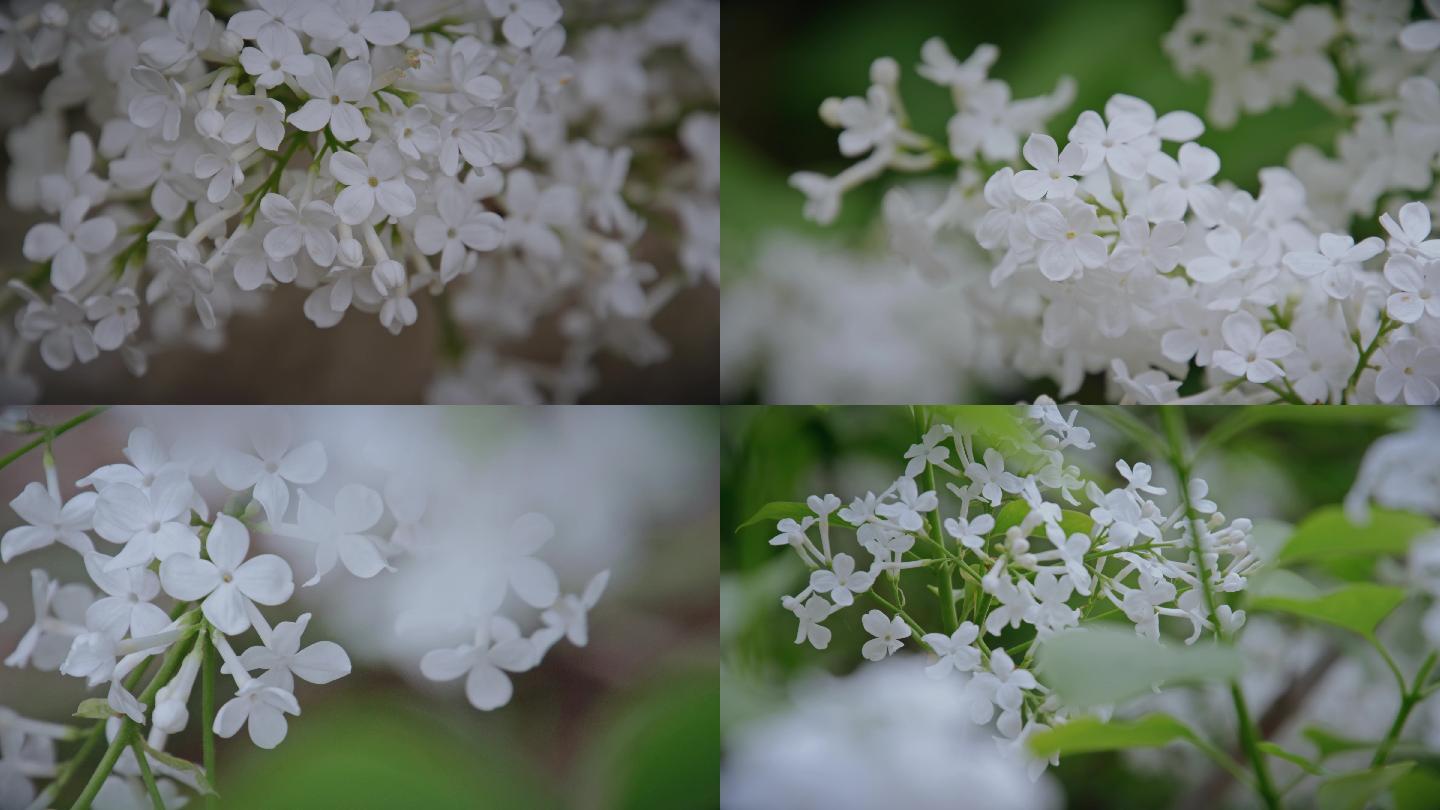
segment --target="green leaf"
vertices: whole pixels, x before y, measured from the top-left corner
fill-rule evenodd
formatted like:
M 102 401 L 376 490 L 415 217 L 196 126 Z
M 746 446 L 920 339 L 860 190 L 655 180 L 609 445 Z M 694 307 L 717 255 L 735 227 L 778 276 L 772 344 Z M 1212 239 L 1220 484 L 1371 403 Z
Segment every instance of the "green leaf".
M 813 514 L 805 504 L 793 502 L 772 502 L 764 505 L 750 518 L 736 528 L 737 533 L 752 526 L 763 524 L 774 524 L 786 518 L 799 520 L 805 516 Z
M 190 761 L 159 750 L 153 747 L 141 738 L 142 745 L 147 755 L 151 760 L 162 764 L 175 771 L 187 774 L 193 779 L 197 790 L 203 795 L 219 796 L 210 782 L 202 766 Z
M 1414 766 L 1414 762 L 1405 762 L 1374 769 L 1343 774 L 1324 780 L 1316 791 L 1318 810 L 1363 810 L 1370 800 L 1384 793 Z
M 1303 770 L 1313 775 L 1324 775 L 1325 771 L 1318 764 L 1303 756 L 1287 750 L 1275 743 L 1268 741 L 1262 741 L 1257 744 L 1260 750 L 1270 755 L 1287 761 L 1298 766 Z
M 1031 750 L 1042 758 L 1057 754 L 1064 755 L 1161 746 L 1179 740 L 1196 740 L 1196 735 L 1188 726 L 1170 715 L 1157 713 L 1147 715 L 1135 721 L 1118 721 L 1106 722 L 1094 717 L 1079 717 L 1055 728 L 1035 733 L 1027 740 Z
M 1009 528 L 1019 525 L 1030 512 L 1030 506 L 1022 500 L 1014 500 L 1004 505 L 995 515 L 995 527 L 991 534 L 996 537 L 1003 536 Z M 1060 525 L 1067 535 L 1078 533 L 1090 535 L 1094 528 L 1094 523 L 1088 514 L 1069 510 L 1062 510 Z M 1031 532 L 1032 536 L 1044 536 L 1043 525 L 1037 527 Z
M 1156 684 L 1224 680 L 1236 677 L 1242 671 L 1242 659 L 1234 649 L 1208 644 L 1185 646 L 1159 642 L 1138 636 L 1133 630 L 1099 624 L 1064 631 L 1040 643 L 1037 653 L 1037 672 L 1067 705 L 1083 707 L 1109 704 L 1150 692 Z
M 1434 796 L 1440 796 L 1440 776 L 1433 771 L 1422 769 L 1414 769 L 1394 782 L 1391 788 L 1396 810 L 1433 810 L 1435 803 Z
M 1252 610 L 1280 612 L 1342 628 L 1366 637 L 1371 636 L 1376 628 L 1407 596 L 1403 589 L 1369 583 L 1354 583 L 1339 588 L 1323 595 L 1310 599 L 1275 596 L 1263 596 L 1251 600 L 1249 604 Z
M 752 526 L 766 524 L 772 527 L 781 520 L 789 518 L 799 521 L 806 517 L 815 517 L 815 514 L 805 503 L 776 501 L 764 505 L 749 519 L 736 528 L 737 533 Z M 828 521 L 830 525 L 845 528 L 855 528 L 849 524 L 832 515 Z
M 120 716 L 120 712 L 113 709 L 105 698 L 89 698 L 81 701 L 73 715 L 79 718 L 104 720 L 116 716 Z
M 1339 557 L 1359 557 L 1372 559 L 1377 556 L 1405 553 L 1415 537 L 1433 529 L 1436 525 L 1430 518 L 1411 513 L 1373 508 L 1365 525 L 1353 524 L 1338 505 L 1316 510 L 1300 524 L 1280 551 L 1276 562 L 1282 565 L 1328 560 Z
M 960 433 L 974 435 L 991 444 L 1016 444 L 1022 447 L 1034 445 L 1034 439 L 1025 423 L 1025 409 L 1021 406 L 971 406 L 935 405 L 923 407 L 930 413 L 932 421 L 950 424 Z
M 1337 754 L 1358 750 L 1370 749 L 1376 747 L 1377 742 L 1344 737 L 1333 733 L 1321 727 L 1313 726 L 1303 730 L 1302 735 L 1315 745 L 1319 758 L 1323 760 Z

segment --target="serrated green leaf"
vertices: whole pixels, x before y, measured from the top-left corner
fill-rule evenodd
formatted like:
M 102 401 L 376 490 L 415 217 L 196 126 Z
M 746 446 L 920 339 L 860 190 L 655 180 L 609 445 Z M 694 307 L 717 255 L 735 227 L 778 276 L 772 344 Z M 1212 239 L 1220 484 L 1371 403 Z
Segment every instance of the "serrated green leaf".
M 203 768 L 199 765 L 190 761 L 159 750 L 155 748 L 145 741 L 141 740 L 142 745 L 147 755 L 152 761 L 157 762 L 175 771 L 186 775 L 192 779 L 197 790 L 203 795 L 218 796 L 214 788 L 211 784 Z
M 1182 722 L 1167 714 L 1157 713 L 1147 715 L 1135 721 L 1105 722 L 1093 717 L 1080 717 L 1052 729 L 1035 733 L 1027 741 L 1031 750 L 1041 757 L 1048 757 L 1058 753 L 1064 755 L 1161 746 L 1179 740 L 1196 740 L 1194 732 Z
M 1346 557 L 1372 558 L 1385 555 L 1405 553 L 1415 537 L 1435 528 L 1435 522 L 1427 517 L 1407 512 L 1372 508 L 1368 520 L 1362 525 L 1353 524 L 1338 505 L 1319 509 L 1301 522 L 1279 553 L 1277 563 L 1284 565 Z
M 1043 680 L 1067 705 L 1083 707 L 1110 704 L 1148 692 L 1157 684 L 1225 680 L 1238 676 L 1242 669 L 1242 659 L 1234 649 L 1210 644 L 1187 646 L 1159 642 L 1138 636 L 1131 630 L 1102 625 L 1091 625 L 1065 631 L 1043 641 L 1037 649 L 1037 671 Z
M 1321 727 L 1313 726 L 1303 730 L 1302 735 L 1315 745 L 1318 757 L 1322 760 L 1338 754 L 1358 750 L 1374 748 L 1377 742 L 1344 737 L 1333 733 Z
M 1312 775 L 1324 775 L 1325 771 L 1318 764 L 1303 756 L 1287 750 L 1275 743 L 1268 741 L 1262 741 L 1258 743 L 1258 748 L 1269 755 L 1291 762 Z
M 89 698 L 81 701 L 73 715 L 79 718 L 104 720 L 121 714 L 112 708 L 105 698 Z
M 1373 769 L 1334 776 L 1323 781 L 1317 790 L 1316 797 L 1319 810 L 1362 810 L 1367 807 L 1370 800 L 1384 793 L 1414 766 L 1414 762 L 1404 762 Z
M 1252 610 L 1279 612 L 1339 627 L 1366 637 L 1372 635 L 1377 627 L 1407 596 L 1403 589 L 1369 583 L 1353 583 L 1314 598 L 1297 598 L 1274 596 L 1263 596 L 1250 600 L 1249 605 Z

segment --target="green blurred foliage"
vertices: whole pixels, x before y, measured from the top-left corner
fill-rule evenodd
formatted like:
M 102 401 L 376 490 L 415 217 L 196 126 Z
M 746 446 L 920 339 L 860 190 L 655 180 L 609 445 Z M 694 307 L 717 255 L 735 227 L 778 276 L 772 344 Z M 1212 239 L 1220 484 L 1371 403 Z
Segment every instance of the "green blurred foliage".
M 668 810 L 672 808 L 710 808 L 719 806 L 718 774 L 720 755 L 717 722 L 720 712 L 719 686 L 713 668 L 690 673 L 658 678 L 618 700 L 612 717 L 590 745 L 585 771 L 588 785 L 585 794 L 595 800 L 594 806 L 630 810 Z
M 800 168 L 832 173 L 847 164 L 836 148 L 836 132 L 819 121 L 818 106 L 828 96 L 864 95 L 870 62 L 883 55 L 895 58 L 903 68 L 902 87 L 915 127 L 944 141 L 944 124 L 955 111 L 946 91 L 914 74 L 922 43 L 939 35 L 961 59 L 982 43 L 998 44 L 1002 55 L 990 74 L 1011 84 L 1016 99 L 1048 92 L 1063 74 L 1077 79 L 1076 102 L 1052 120 L 1052 135 L 1063 137 L 1082 109 L 1100 110 L 1114 92 L 1145 98 L 1161 113 L 1180 108 L 1203 114 L 1209 89 L 1203 80 L 1181 78 L 1161 48 L 1161 40 L 1182 11 L 1182 0 L 1021 0 L 1009 3 L 841 0 L 823 3 L 738 3 L 727 5 L 722 36 L 724 81 L 733 89 L 725 103 L 722 151 L 723 256 L 728 274 L 741 269 L 757 237 L 772 229 L 799 230 L 851 241 L 867 238 L 859 225 L 869 221 L 880 199 L 874 186 L 848 194 L 841 220 L 825 230 L 805 224 L 800 215 L 802 196 L 785 184 L 788 174 Z M 1259 168 L 1282 164 L 1297 143 L 1313 143 L 1328 151 L 1342 123 L 1304 96 L 1288 107 L 1244 118 L 1231 130 L 1208 129 L 1199 141 L 1221 154 L 1223 178 L 1254 191 Z
M 293 721 L 283 747 L 271 752 L 258 749 L 246 740 L 225 747 L 218 787 L 226 810 L 306 810 L 328 806 L 358 810 L 405 807 L 465 810 L 520 807 L 549 808 L 562 806 L 554 785 L 547 785 L 522 754 L 478 733 L 475 726 L 459 727 L 434 707 L 385 695 L 352 691 L 308 709 L 302 718 Z

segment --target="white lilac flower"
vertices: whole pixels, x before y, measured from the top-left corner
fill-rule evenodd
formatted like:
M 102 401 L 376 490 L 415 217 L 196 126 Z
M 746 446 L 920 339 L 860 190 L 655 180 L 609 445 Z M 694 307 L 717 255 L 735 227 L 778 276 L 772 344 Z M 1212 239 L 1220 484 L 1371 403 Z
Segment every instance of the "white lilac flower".
M 17 556 L 58 542 L 82 554 L 93 551 L 93 544 L 87 532 L 93 524 L 96 499 L 95 493 L 83 492 L 64 502 L 43 484 L 32 482 L 10 502 L 10 507 L 28 524 L 9 529 L 0 540 L 0 562 L 8 563 Z
M 911 636 L 912 629 L 901 616 L 888 617 L 879 610 L 871 610 L 862 617 L 862 623 L 865 630 L 874 637 L 865 643 L 862 648 L 862 656 L 873 661 L 883 660 L 901 649 L 904 644 L 904 639 Z
M 391 570 L 378 548 L 378 538 L 366 533 L 377 525 L 384 511 L 383 501 L 376 492 L 360 484 L 347 484 L 335 495 L 335 507 L 333 511 L 319 504 L 305 490 L 301 490 L 296 524 L 275 527 L 275 531 L 315 544 L 316 572 L 304 585 L 313 586 L 339 562 L 354 576 L 367 579 L 385 570 Z
M 251 490 L 272 524 L 278 524 L 285 519 L 290 503 L 290 484 L 306 485 L 315 483 L 325 474 L 327 460 L 323 445 L 314 440 L 297 444 L 293 442 L 291 421 L 285 418 L 275 418 L 260 421 L 251 427 L 250 438 L 254 452 L 228 451 L 219 457 L 215 474 L 226 487 L 239 491 Z
M 508 674 L 526 671 L 534 665 L 534 650 L 532 642 L 521 635 L 515 623 L 503 617 L 495 617 L 487 624 L 477 628 L 473 642 L 455 648 L 432 650 L 421 659 L 421 671 L 429 679 L 443 682 L 465 677 L 465 695 L 474 707 L 483 711 L 493 710 L 507 704 L 513 695 L 513 685 Z
M 309 73 L 297 79 L 297 83 L 310 97 L 302 107 L 289 115 L 287 121 L 301 131 L 314 132 L 326 128 L 342 141 L 369 140 L 370 130 L 357 104 L 368 97 L 372 80 L 371 64 L 364 61 L 354 61 L 343 64 L 336 72 L 325 58 L 313 54 L 309 56 L 312 68 Z
M 96 532 L 106 540 L 124 545 L 122 549 L 105 567 L 111 571 L 168 559 L 171 555 L 198 556 L 200 542 L 189 520 L 194 490 L 189 480 L 183 474 L 175 473 L 160 477 L 146 491 L 124 482 L 108 486 L 100 493 L 96 502 L 94 521 Z
M 401 217 L 412 213 L 416 206 L 416 195 L 402 175 L 403 163 L 393 146 L 386 141 L 374 146 L 364 160 L 354 153 L 346 151 L 337 152 L 330 158 L 329 169 L 337 181 L 347 187 L 336 198 L 334 211 L 345 224 L 357 225 L 366 221 L 377 207 L 390 216 Z
M 971 672 L 979 667 L 981 659 L 980 651 L 974 646 L 979 634 L 979 629 L 974 623 L 965 621 L 949 636 L 938 633 L 927 634 L 920 639 L 938 656 L 938 660 L 926 668 L 926 674 L 932 678 L 943 678 L 954 672 Z
M 23 62 L 43 78 L 46 103 L 29 105 L 7 139 L 10 203 L 41 221 L 13 249 L 31 263 L 25 284 L 0 304 L 22 342 L 6 355 L 17 370 L 31 352 L 59 371 L 114 351 L 138 375 L 167 351 L 220 348 L 231 315 L 279 305 L 284 287 L 304 289 L 306 317 L 323 329 L 356 309 L 398 332 L 424 316 L 417 292 L 435 295 L 462 358 L 499 357 L 512 381 L 497 387 L 478 362 L 460 362 L 443 375 L 462 384 L 431 387 L 474 398 L 524 391 L 530 398 L 572 400 L 599 382 L 597 366 L 605 355 L 648 365 L 665 352 L 665 342 L 649 324 L 686 286 L 719 282 L 719 12 L 688 0 L 645 0 L 633 10 L 606 9 L 574 29 L 555 0 L 474 2 L 440 20 L 417 6 L 364 0 L 254 0 L 220 20 L 206 2 L 125 2 L 82 12 L 49 2 L 0 27 L 0 63 Z M 523 350 L 529 337 L 558 324 L 559 351 L 541 361 Z M 366 234 L 340 225 L 379 224 L 380 256 Z M 462 194 L 439 194 L 441 177 L 453 178 Z M 364 247 L 336 262 L 347 241 Z M 275 199 L 288 199 L 296 212 L 276 211 Z
M 287 600 L 293 591 L 293 576 L 288 563 L 278 556 L 266 554 L 247 559 L 250 542 L 248 529 L 235 518 L 223 514 L 217 516 L 205 540 L 206 559 L 174 554 L 163 560 L 160 567 L 160 581 L 168 595 L 184 601 L 202 601 L 202 608 L 206 619 L 219 630 L 229 635 L 241 634 L 250 627 L 253 604 L 278 605 Z
M 313 615 L 306 612 L 293 621 L 282 622 L 274 626 L 263 646 L 248 648 L 238 658 L 246 670 L 264 670 L 266 683 L 292 693 L 296 678 L 314 684 L 326 684 L 350 674 L 352 664 L 342 647 L 332 641 L 320 641 L 301 648 L 301 639 Z
M 77 197 L 65 205 L 61 212 L 58 224 L 46 222 L 35 225 L 26 234 L 22 249 L 25 258 L 36 262 L 51 261 L 51 281 L 60 291 L 70 291 L 86 278 L 89 268 L 89 261 L 86 257 L 98 254 L 107 249 L 115 239 L 117 229 L 114 221 L 106 217 L 84 218 L 92 203 L 87 198 Z

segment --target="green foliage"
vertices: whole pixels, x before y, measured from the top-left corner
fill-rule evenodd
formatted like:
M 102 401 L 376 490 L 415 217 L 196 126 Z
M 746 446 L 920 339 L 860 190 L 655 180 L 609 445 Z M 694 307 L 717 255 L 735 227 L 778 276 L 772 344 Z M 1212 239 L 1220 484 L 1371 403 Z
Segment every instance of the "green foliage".
M 462 733 L 459 728 L 505 721 L 497 715 L 483 715 L 478 721 L 470 707 L 456 708 L 457 718 L 447 718 L 405 702 L 355 694 L 328 698 L 324 706 L 306 712 L 302 722 L 293 722 L 280 754 L 255 748 L 247 739 L 237 740 L 223 750 L 218 786 L 226 808 L 277 810 L 415 808 L 431 810 L 480 810 L 521 807 L 543 810 L 561 806 L 555 793 L 527 768 L 522 758 L 495 740 L 497 728 L 490 730 L 488 738 Z
M 1194 741 L 1198 739 L 1194 732 L 1182 722 L 1168 714 L 1157 713 L 1147 715 L 1135 721 L 1118 721 L 1106 722 L 1094 717 L 1078 717 L 1056 728 L 1034 733 L 1027 742 L 1032 751 L 1042 758 L 1057 754 L 1065 755 L 1161 746 L 1178 741 Z
M 1368 521 L 1362 525 L 1353 524 L 1340 506 L 1328 506 L 1317 510 L 1301 522 L 1280 552 L 1276 562 L 1289 567 L 1301 563 L 1329 560 L 1339 557 L 1357 557 L 1372 559 L 1378 555 L 1404 554 L 1414 538 L 1434 528 L 1436 524 L 1430 518 L 1406 512 L 1372 508 Z
M 78 718 L 104 720 L 116 716 L 120 716 L 120 713 L 113 709 L 106 698 L 88 698 L 81 701 L 73 715 Z
M 1370 749 L 1376 746 L 1377 742 L 1360 740 L 1346 737 L 1336 734 L 1318 726 L 1305 729 L 1302 733 L 1316 748 L 1318 758 L 1322 761 L 1332 756 L 1353 751 Z
M 1372 637 L 1376 628 L 1407 596 L 1403 589 L 1369 583 L 1353 583 L 1313 598 L 1294 598 L 1278 596 L 1262 596 L 1251 600 L 1249 604 L 1252 610 L 1279 612 L 1345 629 L 1367 638 Z
M 1022 501 L 1012 501 L 1004 506 L 996 513 L 993 534 L 1002 537 L 1008 529 L 1021 523 L 1029 512 L 1029 505 Z M 1094 530 L 1094 520 L 1087 514 L 1070 510 L 1062 510 L 1060 525 L 1067 535 L 1078 533 L 1089 534 Z M 1032 535 L 1043 536 L 1043 524 L 1032 530 Z
M 1273 742 L 1267 741 L 1258 742 L 1258 748 L 1267 755 L 1276 757 L 1287 761 L 1299 767 L 1303 770 L 1313 775 L 1322 775 L 1326 772 L 1318 764 L 1303 756 L 1290 751 Z
M 1149 692 L 1155 685 L 1226 680 L 1238 676 L 1242 668 L 1241 658 L 1234 649 L 1210 644 L 1187 646 L 1158 642 L 1138 636 L 1129 628 L 1089 625 L 1060 633 L 1039 643 L 1037 654 L 1037 669 L 1043 681 L 1069 705 L 1080 707 L 1106 705 Z
M 1414 766 L 1414 762 L 1405 762 L 1373 769 L 1348 773 L 1332 777 L 1323 781 L 1316 792 L 1318 810 L 1362 810 L 1368 806 L 1370 801 L 1384 793 Z
M 799 502 L 776 502 L 767 504 L 734 530 L 738 532 L 753 526 L 764 526 L 768 528 L 773 528 L 775 524 L 784 519 L 793 519 L 798 521 L 806 517 L 815 517 L 814 513 L 807 504 Z M 832 515 L 828 521 L 830 525 L 849 528 L 849 524 Z
M 137 738 L 144 750 L 146 755 L 151 761 L 160 763 L 178 772 L 186 774 L 202 796 L 212 796 L 217 795 L 215 789 L 210 783 L 203 767 L 193 762 L 156 749 L 143 739 Z
M 593 806 L 629 810 L 669 810 L 673 808 L 706 808 L 719 806 L 719 784 L 720 743 L 717 724 L 720 711 L 720 690 L 713 670 L 645 685 L 621 707 L 612 724 L 593 741 L 586 766 L 588 795 Z

